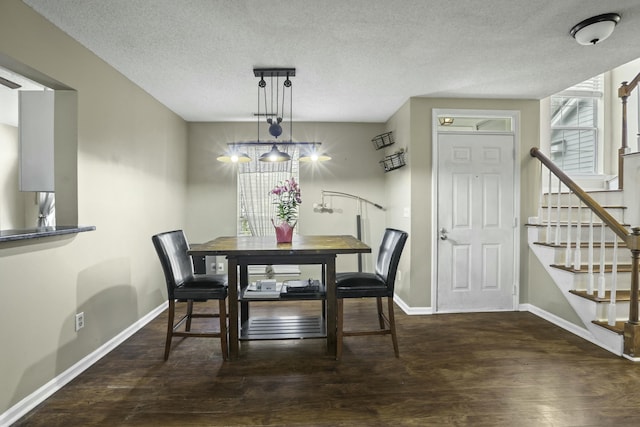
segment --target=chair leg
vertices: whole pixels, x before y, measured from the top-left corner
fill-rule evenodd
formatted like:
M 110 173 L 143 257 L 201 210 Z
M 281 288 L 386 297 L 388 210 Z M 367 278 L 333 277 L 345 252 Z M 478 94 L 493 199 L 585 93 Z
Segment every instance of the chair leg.
M 175 300 L 171 299 L 169 300 L 168 315 L 167 334 L 166 339 L 164 357 L 164 361 L 168 360 L 171 344 L 173 331 L 173 327 L 175 312 Z
M 388 314 L 389 326 L 391 333 L 392 340 L 395 354 L 395 357 L 399 358 L 399 351 L 396 332 L 395 322 L 393 297 L 387 297 L 388 301 Z
M 220 331 L 221 348 L 223 360 L 228 360 L 228 344 L 227 323 L 226 304 L 226 300 L 220 298 L 219 303 L 219 309 Z
M 187 303 L 187 317 L 186 322 L 185 329 L 187 332 L 191 330 L 191 323 L 193 312 L 193 300 L 188 300 Z
M 343 343 L 343 339 L 344 309 L 344 300 L 341 298 L 337 298 L 337 313 L 336 330 L 337 328 L 336 335 L 336 361 L 341 359 Z
M 381 296 L 376 298 L 377 304 L 377 310 L 380 328 L 381 329 L 385 329 L 385 323 L 382 305 L 382 300 Z

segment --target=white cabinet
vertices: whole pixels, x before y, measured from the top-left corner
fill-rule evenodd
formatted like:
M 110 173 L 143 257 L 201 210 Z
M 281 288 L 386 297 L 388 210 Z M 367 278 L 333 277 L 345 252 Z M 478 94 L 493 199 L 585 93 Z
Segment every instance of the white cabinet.
M 19 96 L 19 122 L 20 160 L 19 170 L 20 190 L 27 191 L 52 192 L 56 190 L 56 182 L 64 182 L 68 179 L 67 175 L 74 176 L 76 172 L 75 160 L 77 156 L 77 92 L 70 90 L 49 90 L 45 91 L 20 91 Z M 76 182 L 75 178 L 71 181 Z
M 19 96 L 19 136 L 20 146 L 19 155 L 20 159 L 19 172 L 19 185 L 21 191 L 54 191 L 54 145 L 55 123 L 55 91 L 20 91 Z

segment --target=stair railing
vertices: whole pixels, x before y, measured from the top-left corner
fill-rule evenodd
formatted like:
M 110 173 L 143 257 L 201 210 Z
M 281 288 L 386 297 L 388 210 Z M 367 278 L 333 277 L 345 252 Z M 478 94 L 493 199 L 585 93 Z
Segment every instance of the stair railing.
M 634 227 L 631 232 L 619 222 L 536 147 L 530 149 L 530 156 L 538 159 L 549 171 L 548 186 L 549 193 L 551 193 L 552 174 L 558 179 L 558 193 L 556 211 L 556 226 L 555 245 L 559 244 L 561 186 L 564 185 L 569 191 L 569 201 L 572 193 L 579 199 L 577 226 L 575 226 L 577 235 L 581 234 L 582 205 L 589 210 L 588 277 L 587 292 L 593 294 L 594 290 L 593 263 L 594 215 L 602 220 L 602 228 L 600 238 L 600 258 L 598 288 L 598 297 L 605 298 L 604 270 L 605 228 L 610 229 L 614 234 L 614 264 L 612 273 L 612 282 L 610 288 L 610 301 L 607 318 L 610 325 L 615 324 L 615 303 L 617 287 L 617 263 L 618 239 L 624 242 L 631 253 L 631 276 L 629 318 L 625 325 L 624 337 L 625 341 L 625 353 L 633 356 L 640 355 L 640 326 L 638 309 L 640 273 L 640 227 Z M 571 236 L 574 225 L 571 220 L 571 202 L 569 202 L 567 217 L 567 249 L 565 253 L 565 266 L 569 267 L 571 262 Z M 551 213 L 553 209 L 549 196 L 547 210 L 547 243 L 551 243 Z M 574 254 L 574 269 L 580 270 L 580 256 Z M 576 252 L 580 252 L 580 238 L 576 237 L 575 246 Z M 539 217 L 542 221 L 541 207 L 539 207 Z
M 628 152 L 627 127 L 627 99 L 640 82 L 640 73 L 629 83 L 626 81 L 622 82 L 621 86 L 618 90 L 618 95 L 622 102 L 622 139 L 621 146 L 618 152 L 618 179 L 619 189 L 623 189 L 624 184 L 623 179 L 623 169 L 624 171 L 623 156 Z

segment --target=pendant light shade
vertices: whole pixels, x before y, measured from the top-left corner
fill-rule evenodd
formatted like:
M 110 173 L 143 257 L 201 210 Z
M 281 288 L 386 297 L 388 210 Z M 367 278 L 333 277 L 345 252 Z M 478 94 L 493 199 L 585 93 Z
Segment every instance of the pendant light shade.
M 246 163 L 252 160 L 246 152 L 240 151 L 240 147 L 235 144 L 229 144 L 227 152 L 217 157 L 218 161 L 226 163 Z
M 265 153 L 260 156 L 259 161 L 264 162 L 282 162 L 291 160 L 291 156 L 289 154 L 282 152 L 277 148 L 276 144 L 273 144 L 270 151 Z
M 299 160 L 301 162 L 321 162 L 331 160 L 331 157 L 325 153 L 319 152 L 318 153 L 317 148 L 314 143 L 310 148 L 306 150 L 300 155 Z
M 251 161 L 251 158 L 245 153 L 240 153 L 230 152 L 217 157 L 218 161 L 226 163 L 246 163 Z

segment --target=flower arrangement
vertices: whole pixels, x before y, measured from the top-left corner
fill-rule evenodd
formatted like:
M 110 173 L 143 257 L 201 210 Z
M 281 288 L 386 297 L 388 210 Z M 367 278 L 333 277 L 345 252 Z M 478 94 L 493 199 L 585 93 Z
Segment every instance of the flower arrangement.
M 300 187 L 293 176 L 275 187 L 270 191 L 270 195 L 274 195 L 274 203 L 277 207 L 277 217 L 281 220 L 290 224 L 296 220 L 298 205 L 302 203 Z

